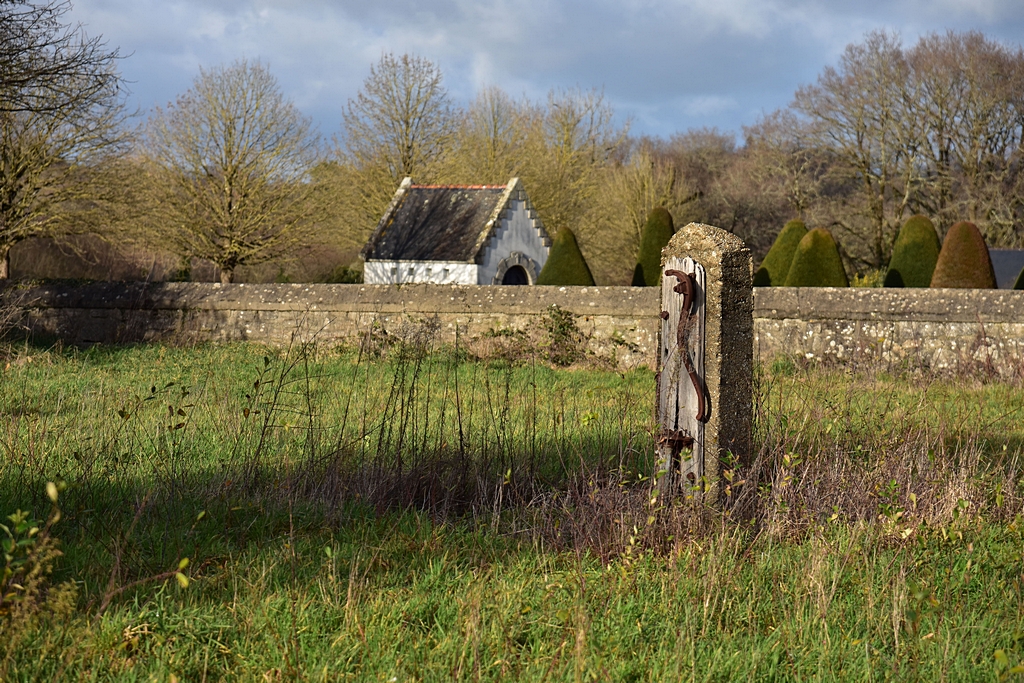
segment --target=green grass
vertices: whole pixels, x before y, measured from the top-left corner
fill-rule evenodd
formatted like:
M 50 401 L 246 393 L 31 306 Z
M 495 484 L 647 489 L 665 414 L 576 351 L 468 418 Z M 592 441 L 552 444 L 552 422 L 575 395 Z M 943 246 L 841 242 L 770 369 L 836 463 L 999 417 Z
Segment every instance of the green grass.
M 47 585 L 74 585 L 75 599 L 41 591 L 29 608 L 0 617 L 0 677 L 4 680 L 573 680 L 1000 680 L 1024 659 L 1024 492 L 1017 468 L 1024 444 L 1024 394 L 1018 381 L 802 368 L 780 361 L 758 373 L 757 456 L 732 468 L 724 510 L 685 496 L 671 503 L 650 498 L 653 373 L 589 368 L 553 369 L 537 360 L 475 360 L 449 349 L 400 345 L 381 355 L 309 349 L 278 353 L 247 345 L 54 351 L 22 349 L 0 375 L 0 510 L 28 509 L 46 516 L 46 481 L 67 481 L 59 501 L 64 517 L 51 528 L 63 550 Z M 170 578 L 186 556 L 187 588 Z
M 758 675 L 768 679 L 906 678 L 965 680 L 992 677 L 996 648 L 1019 657 L 1021 535 L 1016 531 L 963 528 L 961 537 L 923 536 L 898 548 L 864 529 L 826 529 L 805 543 L 760 542 L 749 548 L 739 535 L 717 535 L 667 557 L 620 558 L 607 564 L 569 553 L 550 553 L 468 525 L 436 526 L 422 515 L 410 514 L 384 519 L 355 519 L 333 531 L 305 532 L 292 548 L 286 539 L 272 539 L 202 568 L 184 592 L 171 583 L 114 609 L 93 626 L 80 616 L 67 625 L 42 629 L 36 641 L 24 644 L 26 679 L 49 676 L 60 667 L 59 657 L 41 664 L 32 654 L 46 639 L 59 640 L 58 649 L 99 678 L 127 680 L 169 677 L 256 680 L 270 670 L 312 679 L 399 680 L 499 679 L 726 680 Z

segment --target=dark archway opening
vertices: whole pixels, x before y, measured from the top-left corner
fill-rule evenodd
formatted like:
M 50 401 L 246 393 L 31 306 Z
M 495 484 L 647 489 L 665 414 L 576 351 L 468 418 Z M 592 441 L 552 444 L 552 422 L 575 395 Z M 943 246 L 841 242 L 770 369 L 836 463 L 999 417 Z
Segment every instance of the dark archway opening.
M 529 279 L 526 270 L 521 266 L 516 265 L 509 268 L 503 276 L 501 284 L 506 285 L 529 285 Z

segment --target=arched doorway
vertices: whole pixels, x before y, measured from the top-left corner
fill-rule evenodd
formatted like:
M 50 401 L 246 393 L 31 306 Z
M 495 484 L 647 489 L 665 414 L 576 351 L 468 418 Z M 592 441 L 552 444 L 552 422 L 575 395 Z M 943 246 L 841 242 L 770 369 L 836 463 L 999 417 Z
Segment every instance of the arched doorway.
M 507 269 L 501 280 L 501 285 L 529 285 L 530 281 L 529 277 L 525 269 L 518 264 Z
M 498 263 L 497 270 L 490 283 L 497 285 L 530 285 L 534 284 L 539 273 L 540 268 L 536 261 L 521 252 L 512 252 L 509 256 Z

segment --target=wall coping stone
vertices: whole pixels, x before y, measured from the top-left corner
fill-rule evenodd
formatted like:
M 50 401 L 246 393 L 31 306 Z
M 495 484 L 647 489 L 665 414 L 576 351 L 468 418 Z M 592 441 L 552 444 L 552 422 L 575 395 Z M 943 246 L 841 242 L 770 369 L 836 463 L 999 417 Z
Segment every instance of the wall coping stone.
M 577 315 L 657 316 L 660 311 L 659 287 L 619 287 L 497 286 L 408 284 L 404 285 L 157 283 L 100 282 L 81 285 L 58 283 L 29 286 L 17 284 L 0 285 L 0 296 L 17 294 L 20 305 L 27 308 L 125 309 L 132 310 L 247 310 L 300 311 L 311 310 L 380 313 L 535 313 L 554 304 Z M 888 288 L 815 288 L 767 287 L 753 289 L 753 318 L 771 319 L 945 322 L 1024 322 L 1024 290 L 984 290 Z
M 20 306 L 27 308 L 59 308 L 157 310 L 238 310 L 303 311 L 308 310 L 383 313 L 536 313 L 555 305 L 578 315 L 657 316 L 660 308 L 658 288 L 600 287 L 439 285 L 431 284 L 380 285 L 306 284 L 125 283 L 103 282 L 83 285 L 47 284 L 21 289 Z
M 766 319 L 943 322 L 1024 322 L 1024 291 L 984 289 L 866 288 L 820 288 L 766 287 L 754 289 L 754 317 Z

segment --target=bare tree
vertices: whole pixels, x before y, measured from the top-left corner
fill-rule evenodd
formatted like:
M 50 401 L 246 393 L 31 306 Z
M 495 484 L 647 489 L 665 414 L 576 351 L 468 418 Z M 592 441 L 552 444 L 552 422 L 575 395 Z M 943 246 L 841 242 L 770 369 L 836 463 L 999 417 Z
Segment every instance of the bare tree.
M 754 180 L 761 186 L 763 192 L 773 194 L 788 206 L 793 216 L 805 221 L 810 220 L 826 189 L 834 160 L 828 149 L 815 146 L 807 125 L 788 110 L 778 110 L 762 117 L 756 124 L 744 128 L 744 152 L 750 163 L 750 171 Z
M 553 231 L 566 227 L 572 228 L 580 239 L 582 250 L 587 251 L 587 226 L 580 224 L 600 186 L 601 173 L 627 140 L 628 126 L 615 126 L 614 111 L 599 90 L 570 89 L 551 91 L 539 127 L 532 136 L 529 162 L 524 171 L 524 180 L 530 189 L 531 199 L 548 227 Z
M 886 264 L 902 218 L 908 213 L 921 172 L 919 153 L 923 131 L 920 122 L 906 118 L 907 102 L 915 96 L 910 91 L 909 68 L 898 38 L 886 32 L 872 32 L 863 43 L 847 46 L 838 68 L 826 67 L 815 85 L 799 88 L 792 107 L 811 122 L 814 142 L 835 154 L 840 165 L 859 187 L 859 201 L 846 206 L 846 215 L 835 216 L 836 225 L 844 235 L 860 243 L 862 248 L 855 251 L 858 259 L 876 268 Z
M 478 184 L 503 183 L 512 177 L 521 175 L 529 160 L 530 135 L 541 125 L 542 113 L 538 108 L 525 101 L 516 101 L 499 88 L 492 86 L 480 91 L 460 120 L 454 139 L 454 146 L 443 162 L 440 176 L 451 182 Z
M 946 226 L 964 218 L 975 221 L 993 243 L 1011 243 L 1020 239 L 1014 228 L 1020 219 L 1022 145 L 1024 141 L 1024 52 L 1019 47 L 1014 50 L 989 40 L 977 32 L 949 33 L 924 36 L 907 54 L 917 95 L 909 108 L 909 115 L 923 122 L 927 131 L 922 149 L 927 162 L 927 184 L 917 198 L 922 210 L 938 218 Z
M 117 183 L 111 183 L 113 166 L 124 148 L 122 113 L 118 106 L 112 104 L 101 112 L 99 106 L 82 115 L 24 112 L 0 112 L 0 279 L 8 278 L 10 249 L 21 240 L 40 237 L 58 238 L 67 235 L 103 231 L 102 212 L 118 199 Z
M 684 182 L 677 167 L 652 155 L 648 148 L 641 146 L 619 172 L 613 175 L 608 187 L 621 203 L 621 214 L 629 226 L 625 231 L 629 234 L 633 245 L 638 251 L 644 226 L 651 211 L 657 207 L 664 207 L 677 217 L 685 206 L 698 198 L 698 193 L 684 189 Z
M 318 156 L 318 146 L 308 119 L 283 97 L 275 79 L 264 65 L 243 60 L 226 67 L 201 70 L 190 89 L 165 108 L 157 108 L 146 126 L 144 152 L 149 162 L 152 197 L 149 238 L 167 241 L 184 258 L 206 258 L 220 267 L 222 282 L 231 282 L 237 266 L 258 264 L 284 255 L 307 239 L 323 206 L 308 175 Z
M 756 250 L 763 241 L 763 233 L 777 229 L 780 201 L 770 185 L 766 185 L 758 176 L 757 165 L 752 162 L 747 148 L 737 149 L 734 135 L 711 128 L 691 130 L 673 135 L 668 142 L 657 147 L 657 153 L 674 164 L 697 199 L 677 221 L 694 220 L 712 224 L 733 232 L 742 237 Z M 789 210 L 783 207 L 782 213 L 788 214 Z
M 443 156 L 451 146 L 458 122 L 458 115 L 444 87 L 441 70 L 428 59 L 407 55 L 384 54 L 370 72 L 357 96 L 349 101 L 343 113 L 343 131 L 340 140 L 342 162 L 358 172 L 364 220 L 370 224 L 379 218 L 402 178 L 408 175 L 422 181 L 438 172 Z
M 115 67 L 119 55 L 117 49 L 109 50 L 100 37 L 87 37 L 81 26 L 64 23 L 64 17 L 71 9 L 71 0 L 50 0 L 41 3 L 18 0 L 0 0 L 0 112 L 60 113 L 72 109 L 81 109 L 82 105 L 107 98 L 111 92 L 116 92 L 123 82 Z
M 643 139 L 634 143 L 627 159 L 608 162 L 601 171 L 599 186 L 590 203 L 590 207 L 580 222 L 580 238 L 587 248 L 592 272 L 603 282 L 629 282 L 640 244 L 643 229 L 651 210 L 659 206 L 667 209 L 677 221 L 682 221 L 691 215 L 699 197 L 676 164 L 654 149 L 655 140 Z
M 113 197 L 114 187 L 108 182 L 110 167 L 125 149 L 125 109 L 116 67 L 117 51 L 106 52 L 102 41 L 86 38 L 78 27 L 67 27 L 60 22 L 71 6 L 65 2 L 51 2 L 39 5 L 0 0 L 0 209 L 0 279 L 9 277 L 9 250 L 20 241 L 35 237 L 52 237 L 95 230 L 100 225 L 99 212 Z
M 1024 51 L 996 43 L 975 32 L 949 32 L 922 37 L 910 50 L 904 50 L 898 37 L 882 32 L 870 32 L 863 43 L 848 46 L 836 68 L 826 68 L 815 85 L 799 88 L 790 112 L 775 115 L 782 134 L 802 143 L 776 156 L 782 167 L 800 168 L 804 159 L 825 163 L 824 172 L 811 174 L 830 186 L 811 201 L 816 217 L 838 229 L 844 246 L 854 261 L 877 268 L 886 264 L 901 221 L 915 211 L 933 216 L 940 229 L 965 218 L 977 222 L 991 244 L 1015 245 L 1024 239 L 1019 226 L 1024 215 L 1022 157 L 1024 150 Z

